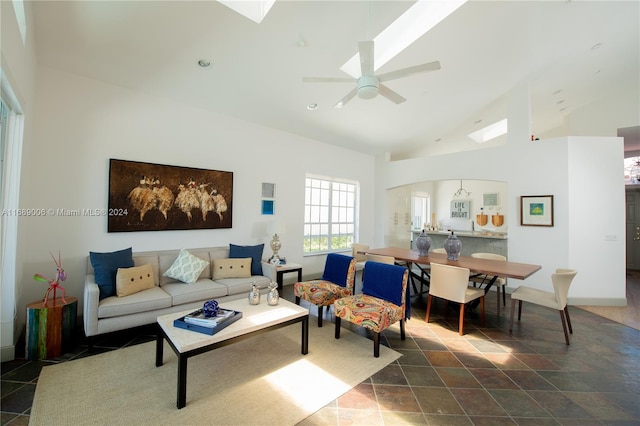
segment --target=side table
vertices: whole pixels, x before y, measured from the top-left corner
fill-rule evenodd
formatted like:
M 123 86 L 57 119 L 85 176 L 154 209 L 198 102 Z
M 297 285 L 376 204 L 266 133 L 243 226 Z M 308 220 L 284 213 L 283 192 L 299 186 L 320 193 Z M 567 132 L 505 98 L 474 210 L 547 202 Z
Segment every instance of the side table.
M 297 277 L 298 281 L 302 281 L 302 265 L 294 263 L 287 263 L 283 265 L 273 265 L 267 262 L 263 262 L 263 271 L 269 271 L 269 274 L 265 274 L 265 276 L 269 276 L 271 280 L 277 282 L 279 293 L 283 288 L 283 275 L 287 273 L 292 273 L 297 272 Z
M 49 359 L 59 356 L 71 348 L 76 328 L 77 310 L 77 297 L 65 297 L 66 303 L 60 297 L 49 301 L 43 305 L 43 300 L 31 302 L 27 305 L 25 354 L 28 360 Z

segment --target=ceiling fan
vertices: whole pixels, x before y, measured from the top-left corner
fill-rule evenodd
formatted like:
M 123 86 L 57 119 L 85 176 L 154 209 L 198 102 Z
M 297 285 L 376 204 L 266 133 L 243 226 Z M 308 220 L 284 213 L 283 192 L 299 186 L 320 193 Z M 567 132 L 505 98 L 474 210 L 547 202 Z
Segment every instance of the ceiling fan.
M 441 67 L 439 61 L 432 62 L 414 66 L 378 75 L 374 75 L 374 41 L 359 41 L 359 53 L 361 68 L 361 77 L 357 78 L 307 77 L 303 77 L 303 82 L 356 82 L 356 86 L 333 107 L 341 108 L 357 94 L 360 99 L 371 99 L 380 94 L 395 103 L 399 104 L 407 100 L 406 99 L 383 84 L 381 83 L 388 81 L 424 72 L 439 70 Z

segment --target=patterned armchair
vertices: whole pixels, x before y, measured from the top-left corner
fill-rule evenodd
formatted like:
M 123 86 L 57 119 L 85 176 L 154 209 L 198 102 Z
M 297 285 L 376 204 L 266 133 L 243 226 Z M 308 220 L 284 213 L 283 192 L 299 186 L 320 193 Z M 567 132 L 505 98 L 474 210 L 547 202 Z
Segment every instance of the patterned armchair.
M 405 341 L 405 322 L 410 316 L 409 292 L 407 288 L 408 274 L 408 269 L 402 266 L 385 264 L 377 262 L 369 261 L 365 265 L 363 275 L 363 293 L 338 299 L 334 302 L 335 316 L 335 338 L 339 339 L 342 319 L 371 330 L 374 334 L 374 357 L 379 357 L 380 333 L 396 322 L 400 322 L 401 339 Z
M 352 295 L 354 291 L 356 261 L 353 257 L 333 253 L 327 254 L 323 275 L 321 279 L 303 282 L 298 282 L 294 284 L 295 303 L 299 305 L 301 298 L 318 307 L 318 327 L 322 327 L 323 317 L 323 307 L 332 305 L 337 299 Z

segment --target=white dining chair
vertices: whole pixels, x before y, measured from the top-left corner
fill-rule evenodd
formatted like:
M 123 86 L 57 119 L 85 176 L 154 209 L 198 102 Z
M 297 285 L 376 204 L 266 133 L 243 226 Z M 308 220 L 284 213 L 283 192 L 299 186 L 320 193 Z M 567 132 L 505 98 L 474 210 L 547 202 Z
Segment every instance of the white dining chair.
M 513 320 L 516 300 L 519 304 L 518 313 L 518 321 L 522 320 L 521 319 L 522 306 L 524 301 L 559 310 L 565 338 L 566 344 L 570 345 L 569 336 L 566 328 L 572 335 L 572 328 L 567 303 L 568 294 L 569 288 L 578 271 L 564 268 L 558 268 L 551 276 L 554 292 L 541 290 L 522 285 L 517 288 L 511 295 L 511 310 L 509 331 L 512 332 L 513 328 Z
M 357 243 L 352 243 L 352 256 L 356 261 L 356 273 L 363 270 L 366 263 L 367 257 L 366 259 L 366 254 L 358 253 L 369 249 L 369 245 Z
M 387 264 L 395 264 L 395 258 L 391 256 L 387 256 L 371 254 L 366 254 L 366 262 L 377 262 Z
M 493 284 L 495 286 L 497 294 L 497 314 L 500 315 L 500 295 L 502 292 L 502 300 L 503 306 L 506 306 L 506 279 L 502 277 L 497 277 Z M 507 262 L 507 258 L 504 256 L 499 254 L 479 252 L 471 254 L 471 257 L 476 258 L 494 260 Z M 470 277 L 470 281 L 474 283 L 474 288 L 476 283 L 482 288 L 483 284 L 485 287 L 494 277 L 482 274 L 478 274 Z
M 455 302 L 459 304 L 459 335 L 463 335 L 463 329 L 465 309 L 465 304 L 474 300 L 480 299 L 481 311 L 481 324 L 484 325 L 485 318 L 484 303 L 484 291 L 481 289 L 476 289 L 468 286 L 470 269 L 435 263 L 431 263 L 431 277 L 425 322 L 429 322 L 433 296 Z

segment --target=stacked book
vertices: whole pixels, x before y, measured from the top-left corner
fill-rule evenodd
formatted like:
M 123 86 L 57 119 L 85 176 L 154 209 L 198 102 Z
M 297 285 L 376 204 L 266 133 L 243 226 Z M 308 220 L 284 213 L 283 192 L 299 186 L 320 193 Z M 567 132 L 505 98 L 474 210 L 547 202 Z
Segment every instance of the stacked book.
M 235 314 L 235 311 L 226 309 L 219 308 L 216 316 L 210 317 L 205 317 L 202 308 L 189 314 L 184 317 L 184 322 L 191 324 L 200 326 L 213 328 L 217 326 Z
M 205 317 L 201 309 L 174 320 L 174 326 L 177 327 L 210 335 L 213 335 L 242 318 L 242 312 L 219 308 L 218 311 L 218 315 L 214 317 Z

